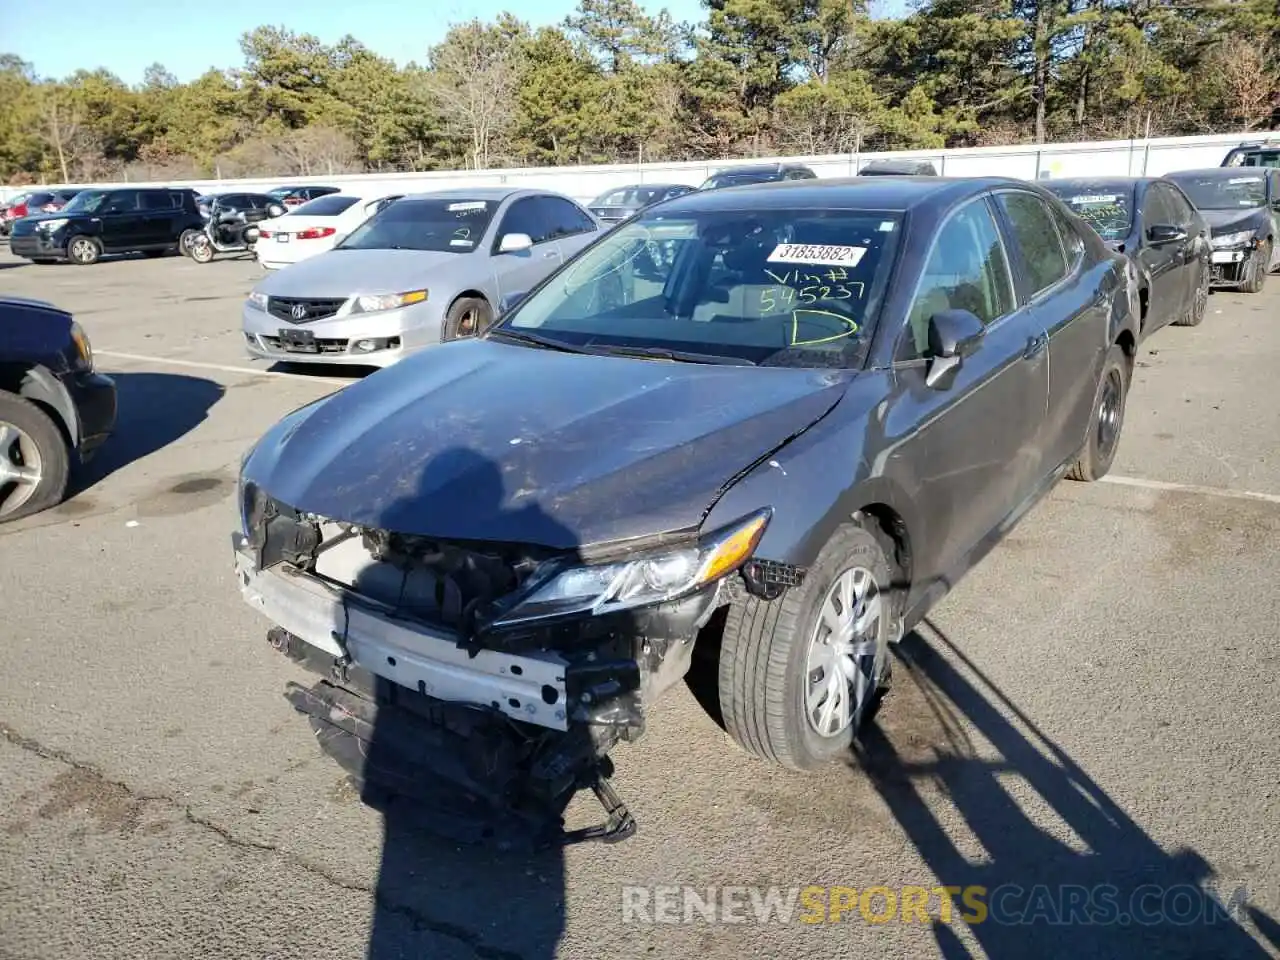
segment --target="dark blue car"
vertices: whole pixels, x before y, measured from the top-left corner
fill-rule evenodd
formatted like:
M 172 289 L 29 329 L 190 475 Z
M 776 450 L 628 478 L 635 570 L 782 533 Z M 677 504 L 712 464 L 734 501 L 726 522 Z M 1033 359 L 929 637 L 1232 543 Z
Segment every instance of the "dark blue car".
M 45 302 L 12 297 L 0 297 L 0 522 L 16 520 L 59 503 L 65 495 L 73 468 L 84 462 L 108 439 L 116 421 L 116 388 L 112 379 L 95 372 L 91 345 L 84 331 L 69 313 Z
M 655 701 L 697 661 L 710 664 L 710 698 L 730 735 L 752 755 L 804 771 L 844 756 L 889 684 L 890 649 L 1060 478 L 1099 479 L 1116 457 L 1138 333 L 1138 306 L 1125 261 L 1042 187 L 1008 179 L 861 178 L 699 191 L 650 209 L 602 237 L 536 287 L 485 334 L 428 351 L 284 417 L 244 458 L 235 562 L 244 597 L 273 623 L 272 644 L 317 670 L 323 679 L 293 698 L 337 756 L 366 757 L 375 700 L 379 726 L 403 718 L 405 763 L 427 765 L 434 804 L 455 784 L 452 817 L 516 807 L 523 823 L 557 820 L 575 786 L 593 785 L 610 813 L 601 834 L 624 835 L 632 822 L 608 788 L 607 752 L 643 733 Z M 383 770 L 398 748 L 381 743 Z

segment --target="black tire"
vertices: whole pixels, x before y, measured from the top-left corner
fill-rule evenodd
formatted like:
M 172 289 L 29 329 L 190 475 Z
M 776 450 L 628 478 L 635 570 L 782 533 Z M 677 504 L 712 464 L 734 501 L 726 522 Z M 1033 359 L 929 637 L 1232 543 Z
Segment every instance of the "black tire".
M 447 312 L 442 330 L 442 341 L 449 341 L 474 336 L 485 331 L 493 321 L 492 309 L 486 300 L 481 298 L 461 297 L 452 304 Z
M 1255 250 L 1251 266 L 1249 279 L 1243 289 L 1246 293 L 1260 293 L 1263 289 L 1269 272 L 1272 250 L 1272 243 L 1269 239 Z
M 10 424 L 27 436 L 35 445 L 41 461 L 42 476 L 33 494 L 20 506 L 8 514 L 0 514 L 0 523 L 12 521 L 41 511 L 60 503 L 65 496 L 69 481 L 70 469 L 70 452 L 62 431 L 49 414 L 31 402 L 12 394 L 0 392 L 0 425 Z M 0 497 L 9 493 L 11 486 L 0 487 Z M 0 449 L 0 456 L 9 459 L 10 451 Z M 6 502 L 0 498 L 0 510 Z
M 848 757 L 853 739 L 875 712 L 888 687 L 890 650 L 900 615 L 899 592 L 893 585 L 893 566 L 882 540 L 864 528 L 852 525 L 840 527 L 824 547 L 802 584 L 771 603 L 746 595 L 732 604 L 726 621 L 718 669 L 719 702 L 726 732 L 747 752 L 782 767 L 800 771 L 817 770 L 839 757 Z M 857 566 L 869 570 L 882 590 L 878 645 L 882 653 L 879 665 L 859 662 L 868 678 L 872 669 L 881 674 L 860 718 L 836 736 L 824 737 L 815 730 L 806 717 L 805 700 L 809 646 L 828 592 L 843 572 Z
M 68 239 L 66 250 L 67 260 L 74 264 L 84 266 L 95 264 L 102 255 L 102 245 L 96 238 L 80 235 Z
M 1084 482 L 1092 482 L 1100 479 L 1108 473 L 1118 450 L 1131 374 L 1129 359 L 1120 344 L 1114 344 L 1107 354 L 1091 414 L 1088 437 L 1081 455 L 1066 474 L 1069 479 Z M 1104 403 L 1108 411 L 1104 420 Z
M 1210 289 L 1211 272 L 1209 264 L 1202 262 L 1200 270 L 1199 283 L 1193 294 L 1192 301 L 1188 308 L 1187 313 L 1175 320 L 1174 325 L 1190 327 L 1198 326 L 1203 320 L 1207 309 L 1207 305 Z

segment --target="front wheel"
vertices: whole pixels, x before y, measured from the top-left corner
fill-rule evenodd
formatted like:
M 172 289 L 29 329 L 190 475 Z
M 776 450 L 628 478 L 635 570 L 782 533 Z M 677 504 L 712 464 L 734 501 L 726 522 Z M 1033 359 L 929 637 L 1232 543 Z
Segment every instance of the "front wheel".
M 55 505 L 63 499 L 68 485 L 70 465 L 69 449 L 60 429 L 50 416 L 39 407 L 20 397 L 0 392 L 0 522 L 16 520 Z
M 1272 242 L 1267 240 L 1255 250 L 1253 259 L 1250 269 L 1249 279 L 1244 288 L 1245 292 L 1252 293 L 1260 293 L 1264 287 L 1267 276 L 1270 270 L 1272 251 Z
M 202 231 L 193 229 L 189 229 L 182 232 L 179 238 L 178 247 L 178 252 L 182 255 L 186 256 L 190 254 L 190 250 L 195 239 L 203 235 Z
M 1115 344 L 1110 348 L 1104 363 L 1102 378 L 1097 391 L 1087 439 L 1081 455 L 1066 474 L 1070 479 L 1086 482 L 1099 480 L 1108 473 L 1117 453 L 1123 422 L 1130 376 L 1129 360 L 1121 346 Z
M 748 596 L 733 604 L 726 622 L 719 664 L 718 688 L 721 711 L 727 732 L 741 747 L 760 758 L 793 770 L 815 770 L 843 755 L 847 756 L 854 739 L 875 711 L 888 687 L 891 658 L 888 645 L 896 636 L 898 616 L 892 564 L 879 538 L 866 529 L 852 525 L 839 528 L 808 572 L 802 584 L 771 603 Z
M 442 341 L 446 341 L 475 336 L 485 331 L 492 322 L 492 312 L 488 303 L 484 300 L 479 298 L 463 297 L 454 302 L 447 312 L 442 331 Z
M 75 236 L 68 242 L 67 251 L 67 257 L 73 263 L 80 265 L 90 265 L 96 263 L 102 254 L 102 246 L 95 238 L 86 236 Z

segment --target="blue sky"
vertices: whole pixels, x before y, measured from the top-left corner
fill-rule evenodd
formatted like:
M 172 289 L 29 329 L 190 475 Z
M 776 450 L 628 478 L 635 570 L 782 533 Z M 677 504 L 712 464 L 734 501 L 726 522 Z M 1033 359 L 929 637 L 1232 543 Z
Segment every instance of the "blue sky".
M 477 17 L 489 20 L 505 9 L 536 25 L 557 23 L 576 6 L 577 0 L 330 0 L 192 0 L 176 4 L 169 0 L 116 0 L 107 12 L 100 2 L 65 0 L 57 6 L 56 20 L 68 28 L 50 32 L 47 16 L 9 17 L 0 32 L 0 51 L 13 53 L 32 63 L 41 76 L 62 77 L 80 68 L 106 67 L 131 84 L 139 82 L 147 65 L 159 61 L 183 81 L 194 78 L 212 66 L 223 68 L 241 64 L 238 36 L 256 26 L 271 24 L 316 35 L 330 44 L 348 32 L 379 53 L 402 63 L 424 59 L 426 49 L 441 37 L 450 23 Z M 700 0 L 640 0 L 652 12 L 665 6 L 676 20 L 702 19 Z M 880 15 L 899 14 L 907 0 L 879 0 L 872 8 Z

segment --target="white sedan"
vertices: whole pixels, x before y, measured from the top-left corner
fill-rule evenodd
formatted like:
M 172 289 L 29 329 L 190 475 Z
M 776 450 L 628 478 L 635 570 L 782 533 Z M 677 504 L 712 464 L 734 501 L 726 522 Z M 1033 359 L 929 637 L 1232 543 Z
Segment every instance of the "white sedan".
M 331 194 L 316 198 L 294 208 L 283 216 L 263 221 L 259 224 L 259 238 L 255 245 L 255 254 L 260 264 L 266 269 L 279 269 L 332 249 L 336 243 L 371 216 L 398 199 L 400 195 L 365 198 L 342 194 Z

